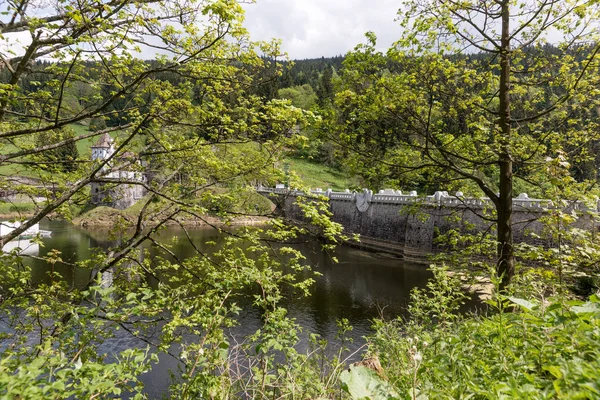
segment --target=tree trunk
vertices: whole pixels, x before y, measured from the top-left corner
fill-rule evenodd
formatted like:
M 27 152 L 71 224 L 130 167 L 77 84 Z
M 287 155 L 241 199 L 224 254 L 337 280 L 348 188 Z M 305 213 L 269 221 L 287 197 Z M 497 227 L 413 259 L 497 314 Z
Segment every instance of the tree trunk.
M 504 289 L 510 282 L 514 274 L 514 254 L 512 224 L 512 200 L 513 178 L 511 148 L 510 141 L 511 137 L 510 98 L 510 63 L 511 59 L 509 22 L 510 18 L 508 0 L 503 0 L 502 5 L 502 30 L 500 54 L 499 118 L 499 127 L 501 131 L 499 158 L 500 177 L 499 186 L 499 196 L 497 206 L 497 274 L 502 277 L 500 289 Z

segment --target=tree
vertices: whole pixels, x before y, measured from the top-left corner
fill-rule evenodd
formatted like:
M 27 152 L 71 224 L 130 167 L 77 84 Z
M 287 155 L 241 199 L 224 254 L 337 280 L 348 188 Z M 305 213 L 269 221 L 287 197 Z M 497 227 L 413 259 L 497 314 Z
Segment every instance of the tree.
M 512 201 L 515 178 L 523 180 L 521 184 L 542 192 L 554 178 L 547 174 L 550 160 L 568 168 L 565 158 L 569 144 L 597 140 L 598 130 L 570 118 L 582 110 L 592 110 L 598 99 L 598 60 L 597 19 L 598 5 L 583 1 L 460 1 L 405 1 L 399 13 L 404 35 L 385 55 L 376 50 L 376 38 L 372 33 L 367 35 L 369 42 L 348 55 L 342 79 L 346 87 L 336 97 L 342 127 L 336 140 L 360 159 L 376 161 L 384 177 L 402 180 L 403 175 L 419 179 L 433 178 L 430 186 L 459 187 L 468 191 L 476 189 L 491 200 L 495 212 L 493 216 L 483 216 L 495 220 L 497 248 L 496 268 L 504 288 L 514 275 L 515 257 L 512 226 Z M 553 46 L 546 45 L 557 34 L 562 39 Z
M 280 52 L 276 43 L 253 42 L 242 25 L 243 9 L 235 0 L 164 1 L 96 0 L 42 2 L 26 0 L 3 2 L 0 9 L 0 187 L 35 200 L 36 212 L 21 220 L 22 225 L 1 237 L 0 247 L 49 215 L 69 217 L 74 207 L 89 201 L 89 183 L 141 185 L 148 194 L 140 201 L 134 218 L 124 214 L 112 222 L 119 243 L 70 268 L 90 268 L 90 280 L 80 287 L 68 287 L 57 272 L 51 272 L 48 284 L 33 285 L 22 255 L 14 253 L 2 257 L 0 272 L 0 313 L 3 321 L 0 350 L 0 396 L 31 398 L 88 398 L 120 396 L 124 390 L 144 396 L 137 377 L 152 366 L 153 357 L 143 349 L 130 349 L 106 361 L 96 348 L 118 328 L 147 341 L 153 352 L 179 348 L 172 354 L 186 377 L 172 387 L 174 398 L 233 396 L 240 390 L 227 376 L 231 360 L 222 353 L 230 345 L 224 328 L 233 324 L 238 308 L 232 299 L 247 287 L 263 289 L 253 302 L 263 311 L 265 329 L 256 333 L 263 378 L 248 383 L 265 390 L 265 382 L 278 386 L 273 364 L 282 342 L 287 357 L 299 357 L 290 344 L 296 335 L 294 325 L 277 304 L 284 286 L 303 292 L 305 284 L 294 275 L 277 271 L 280 265 L 272 247 L 261 239 L 279 240 L 289 238 L 298 230 L 277 222 L 274 230 L 245 229 L 228 238 L 222 248 L 184 260 L 173 260 L 168 246 L 154 241 L 154 234 L 167 224 L 183 225 L 187 218 L 206 222 L 207 205 L 220 200 L 209 189 L 220 185 L 230 198 L 249 193 L 256 182 L 273 183 L 277 175 L 272 166 L 294 138 L 287 138 L 293 127 L 311 115 L 284 102 L 254 95 L 257 86 L 278 76 L 279 66 L 270 62 Z M 76 142 L 91 144 L 109 132 L 114 139 L 114 152 L 74 169 L 46 168 L 61 149 L 73 148 Z M 58 134 L 89 119 L 111 121 L 106 128 L 78 135 Z M 149 240 L 165 256 L 151 264 L 140 245 Z M 301 270 L 300 255 L 290 247 L 281 262 Z M 148 340 L 143 332 L 153 328 L 163 329 L 156 342 Z M 45 257 L 49 263 L 66 263 L 59 254 L 51 251 Z M 108 287 L 101 282 L 106 273 L 121 277 Z M 117 168 L 134 173 L 118 178 L 108 175 Z M 221 208 L 217 210 L 228 219 L 239 211 Z M 148 180 L 132 178 L 135 173 L 148 175 Z M 153 286 L 146 277 L 152 276 L 161 283 Z M 76 92 L 85 97 L 70 102 Z M 28 179 L 14 180 L 14 175 L 26 175 Z M 155 60 L 143 61 L 150 54 Z
M 47 151 L 41 152 L 33 157 L 35 169 L 42 168 L 54 172 L 73 172 L 76 170 L 79 157 L 79 153 L 77 148 L 77 144 L 75 140 L 75 134 L 71 128 L 64 128 L 57 132 L 52 131 L 39 133 L 36 138 L 36 146 L 39 148 L 49 144 L 64 143 L 62 146 L 53 148 Z
M 317 101 L 319 106 L 324 107 L 332 102 L 333 96 L 333 87 L 332 80 L 333 74 L 331 66 L 327 66 L 324 70 L 320 77 L 318 84 L 317 91 Z
M 93 131 L 97 131 L 102 130 L 107 128 L 106 123 L 103 118 L 94 118 L 90 120 L 89 125 L 89 130 Z
M 7 3 L 0 31 L 7 48 L 15 48 L 16 34 L 27 34 L 30 38 L 21 51 L 2 54 L 2 75 L 6 77 L 0 92 L 0 140 L 4 141 L 2 164 L 27 164 L 26 157 L 65 146 L 75 140 L 82 140 L 98 136 L 107 131 L 128 132 L 122 135 L 119 151 L 124 151 L 154 128 L 163 125 L 175 125 L 184 118 L 197 129 L 221 130 L 232 135 L 244 131 L 245 139 L 250 140 L 259 132 L 258 124 L 239 120 L 220 126 L 208 118 L 188 121 L 194 105 L 187 100 L 188 81 L 212 82 L 204 94 L 205 103 L 197 105 L 200 109 L 212 101 L 208 117 L 226 110 L 219 98 L 244 94 L 244 85 L 251 85 L 253 76 L 246 72 L 254 68 L 261 73 L 264 62 L 254 51 L 256 47 L 248 46 L 248 52 L 238 52 L 241 45 L 249 40 L 240 22 L 242 8 L 230 1 L 206 1 L 184 3 L 159 1 L 139 3 L 124 0 L 106 3 L 88 2 L 74 4 L 57 2 L 44 8 L 41 15 L 31 18 L 33 3 Z M 127 97 L 127 103 L 120 106 L 118 112 L 123 119 L 120 125 L 32 149 L 29 138 L 33 135 L 53 131 L 87 119 L 109 117 L 115 113 L 113 105 Z M 112 88 L 101 95 L 102 89 L 87 99 L 83 108 L 74 113 L 63 113 L 65 90 L 83 82 L 95 88 Z M 57 61 L 44 67 L 45 82 L 42 90 L 29 90 L 20 85 L 32 71 L 29 66 L 42 57 Z M 93 172 L 65 192 L 59 204 L 48 204 L 49 212 L 58 207 L 95 177 Z M 143 62 L 133 56 L 132 51 L 164 51 L 154 63 Z M 170 73 L 187 78 L 185 82 L 176 86 L 155 77 L 158 73 Z M 210 16 L 210 22 L 201 22 L 202 30 L 197 27 L 199 14 Z M 267 53 L 279 51 L 266 43 L 260 48 Z M 241 106 L 255 109 L 260 102 L 254 101 Z M 237 38 L 237 43 L 228 43 L 224 37 Z M 4 240 L 9 240 L 19 234 L 18 229 Z M 40 220 L 41 216 L 28 221 L 30 225 Z M 270 113 L 269 108 L 262 108 L 264 113 Z M 233 58 L 244 65 L 235 65 Z M 154 135 L 155 140 L 164 139 Z
M 301 86 L 287 87 L 288 88 L 279 89 L 278 93 L 278 97 L 283 99 L 287 99 L 291 101 L 292 105 L 306 110 L 310 110 L 314 105 L 317 98 L 311 86 L 307 84 Z

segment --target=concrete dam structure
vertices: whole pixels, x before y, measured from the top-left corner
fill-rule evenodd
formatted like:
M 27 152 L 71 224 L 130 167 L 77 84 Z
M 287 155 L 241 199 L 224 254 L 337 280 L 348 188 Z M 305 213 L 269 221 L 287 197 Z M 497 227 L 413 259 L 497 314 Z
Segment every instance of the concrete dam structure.
M 457 230 L 464 233 L 487 233 L 495 235 L 495 226 L 492 213 L 494 206 L 489 198 L 466 198 L 459 192 L 452 196 L 445 192 L 437 192 L 431 196 L 418 196 L 415 191 L 407 195 L 391 189 L 383 190 L 376 194 L 366 189 L 359 193 L 347 190 L 342 192 L 316 190 L 311 191 L 310 196 L 324 195 L 328 200 L 333 221 L 341 224 L 347 234 L 360 234 L 359 246 L 367 249 L 386 252 L 398 255 L 409 261 L 425 263 L 427 254 L 438 252 L 444 249 L 444 245 L 439 243 L 436 238 L 452 230 Z M 541 218 L 556 209 L 551 200 L 531 199 L 525 194 L 521 194 L 513 200 L 513 230 L 515 243 L 523 242 L 536 245 L 549 246 L 554 245 L 551 235 L 546 234 Z M 295 203 L 298 196 L 306 196 L 305 193 L 284 188 L 269 188 L 259 187 L 258 192 L 271 198 L 285 217 L 300 221 L 304 220 L 301 210 Z M 568 212 L 574 211 L 581 215 L 574 226 L 584 229 L 597 229 L 592 214 L 597 210 L 590 210 L 581 202 L 572 202 L 566 207 Z

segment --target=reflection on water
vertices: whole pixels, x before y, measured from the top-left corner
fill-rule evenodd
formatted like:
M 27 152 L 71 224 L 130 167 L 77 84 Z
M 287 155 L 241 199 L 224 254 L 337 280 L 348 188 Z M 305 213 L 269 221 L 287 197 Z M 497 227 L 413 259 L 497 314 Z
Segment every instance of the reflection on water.
M 379 317 L 392 318 L 402 315 L 411 289 L 416 286 L 423 287 L 431 274 L 422 266 L 404 264 L 401 260 L 365 252 L 348 247 L 341 247 L 331 254 L 321 251 L 316 244 L 294 245 L 301 250 L 314 270 L 320 273 L 307 298 L 289 294 L 283 302 L 289 313 L 303 328 L 303 341 L 307 340 L 308 333 L 316 333 L 330 341 L 335 341 L 337 330 L 336 321 L 345 317 L 353 327 L 351 334 L 354 340 L 353 349 L 364 345 L 363 337 L 371 333 L 372 320 Z M 42 221 L 40 228 L 52 231 L 52 237 L 44 239 L 44 247 L 40 249 L 40 256 L 45 256 L 50 249 L 61 250 L 61 257 L 67 264 L 57 264 L 50 266 L 39 260 L 27 260 L 32 267 L 33 279 L 38 282 L 50 281 L 47 272 L 51 267 L 75 287 L 82 287 L 90 280 L 92 272 L 69 264 L 88 259 L 97 248 L 106 249 L 115 244 L 106 230 L 83 230 L 61 221 Z M 149 393 L 155 396 L 168 388 L 169 376 L 166 369 L 175 367 L 175 362 L 162 355 L 160 364 L 144 377 Z M 239 325 L 232 329 L 232 336 L 243 337 L 253 332 L 261 325 L 260 313 L 249 305 L 243 305 L 244 311 L 240 314 Z M 201 249 L 207 241 L 219 242 L 224 236 L 214 229 L 198 228 L 188 230 L 193 242 Z M 194 255 L 194 247 L 185 240 L 181 240 L 171 248 L 178 258 L 185 258 Z M 136 344 L 132 339 L 117 338 L 110 345 L 113 351 L 119 351 Z M 160 231 L 159 241 L 166 242 L 183 232 L 176 229 Z M 334 264 L 331 257 L 336 257 L 339 262 Z M 151 255 L 159 250 L 151 249 Z

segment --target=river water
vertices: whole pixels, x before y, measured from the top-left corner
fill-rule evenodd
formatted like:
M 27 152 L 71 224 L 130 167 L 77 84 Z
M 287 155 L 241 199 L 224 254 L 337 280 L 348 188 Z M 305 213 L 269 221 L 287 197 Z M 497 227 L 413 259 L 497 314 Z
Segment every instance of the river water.
M 414 287 L 423 287 L 431 274 L 421 265 L 409 265 L 394 257 L 362 251 L 351 247 L 341 246 L 332 254 L 325 253 L 315 244 L 298 245 L 314 270 L 320 273 L 312 287 L 310 296 L 303 298 L 286 298 L 283 304 L 302 327 L 305 341 L 308 333 L 316 333 L 335 345 L 338 320 L 345 317 L 354 328 L 350 335 L 353 339 L 352 349 L 359 349 L 365 342 L 364 337 L 372 333 L 371 325 L 374 318 L 384 317 L 390 319 L 403 315 L 410 291 Z M 81 229 L 61 221 L 43 221 L 39 228 L 52 231 L 52 236 L 45 239 L 39 255 L 43 256 L 51 249 L 59 250 L 64 261 L 71 263 L 87 259 L 95 247 L 106 248 L 113 245 L 106 230 L 96 229 Z M 159 397 L 168 387 L 169 379 L 168 369 L 177 366 L 174 361 L 161 356 L 159 365 L 143 378 L 151 397 Z M 254 332 L 260 326 L 260 312 L 249 307 L 241 313 L 238 326 L 231 331 L 233 335 L 242 337 Z M 52 268 L 76 287 L 83 287 L 90 278 L 91 271 L 56 263 Z M 218 242 L 224 235 L 211 228 L 198 228 L 188 230 L 196 246 L 202 247 L 208 241 Z M 32 267 L 34 281 L 41 282 L 47 280 L 47 270 L 52 267 L 40 260 L 27 260 Z M 137 343 L 132 338 L 117 338 L 108 345 L 108 351 L 120 351 Z M 194 254 L 193 246 L 182 239 L 173 249 L 180 259 Z M 169 229 L 161 232 L 159 241 L 166 241 L 182 232 L 176 229 Z M 338 263 L 332 262 L 332 255 L 338 259 Z

